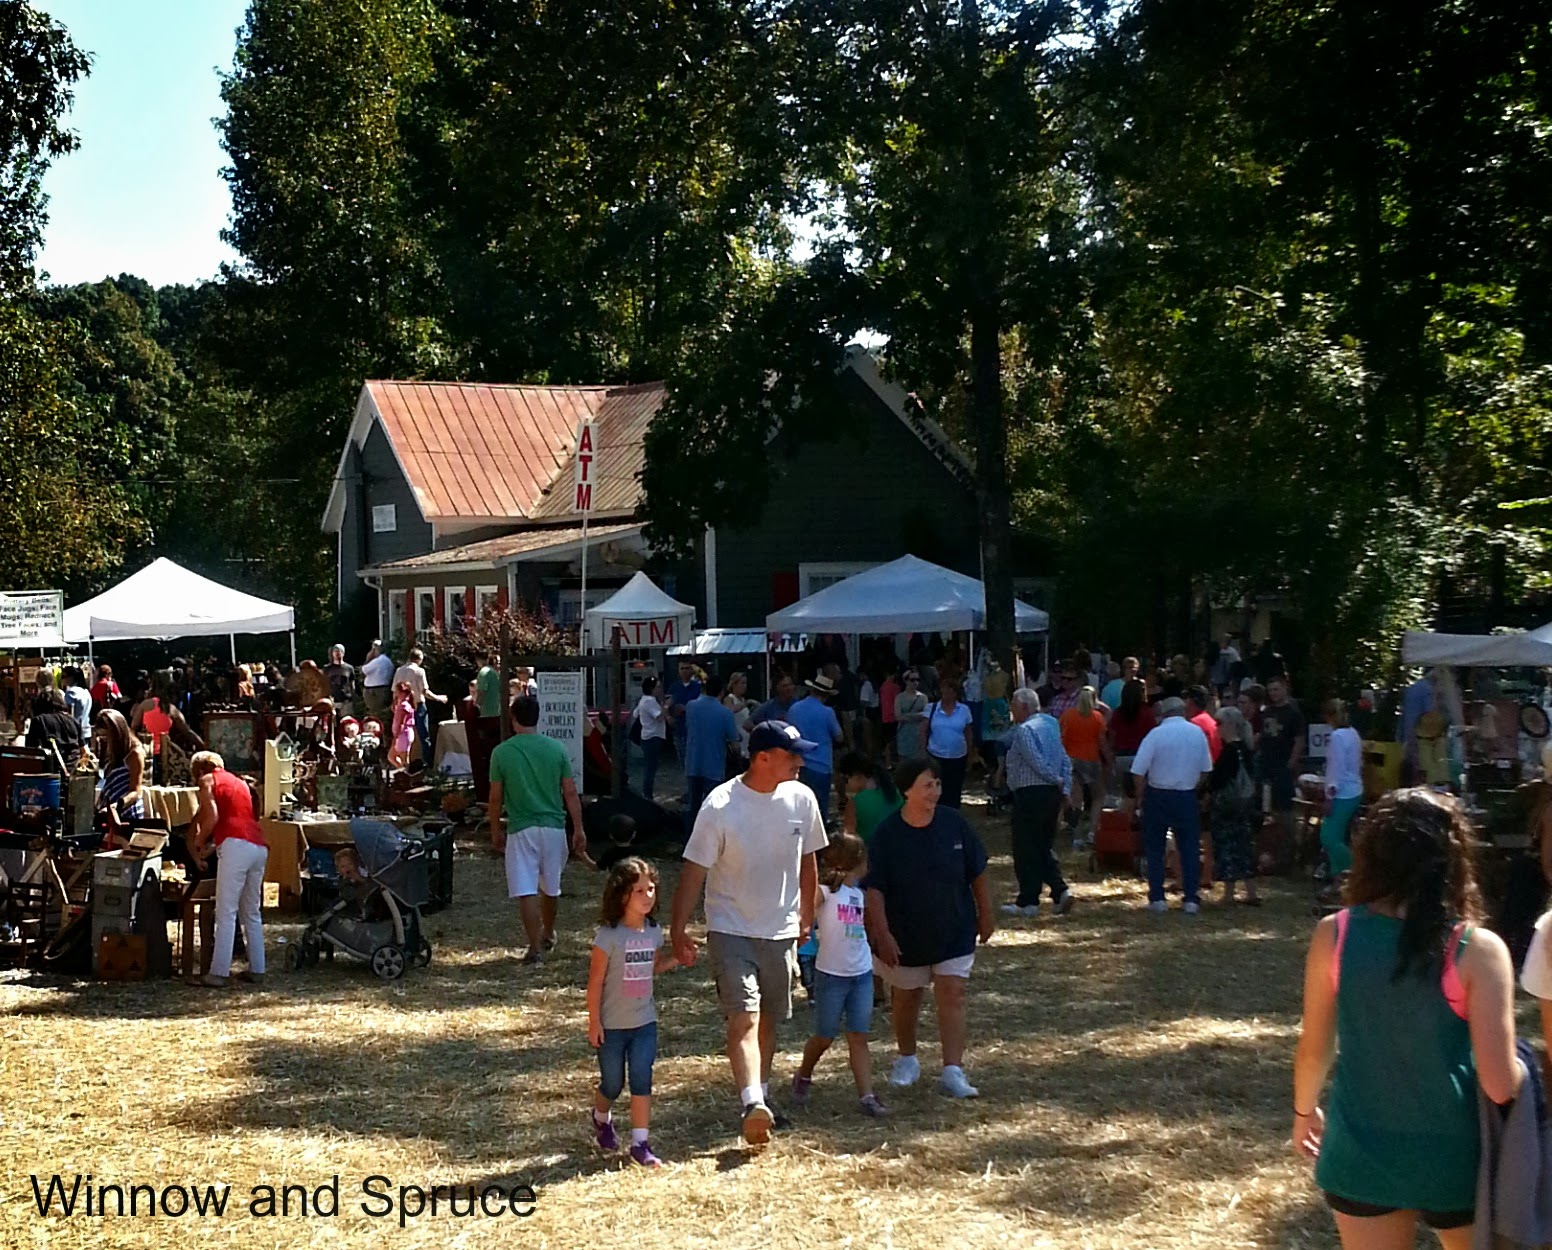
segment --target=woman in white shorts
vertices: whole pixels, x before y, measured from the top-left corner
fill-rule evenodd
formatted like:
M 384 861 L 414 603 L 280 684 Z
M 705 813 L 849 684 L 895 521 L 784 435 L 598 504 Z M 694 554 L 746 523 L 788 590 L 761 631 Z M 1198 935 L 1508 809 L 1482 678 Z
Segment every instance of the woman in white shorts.
M 939 807 L 941 785 L 934 762 L 918 757 L 900 764 L 894 778 L 905 805 L 880 823 L 868 848 L 868 870 L 863 882 L 868 928 L 875 955 L 875 970 L 891 988 L 892 1017 L 899 1055 L 891 1069 L 890 1084 L 899 1087 L 911 1085 L 921 1076 L 916 1051 L 918 1018 L 925 989 L 932 985 L 938 1015 L 943 1066 L 939 1089 L 950 1097 L 975 1097 L 978 1091 L 967 1081 L 962 1065 L 966 1033 L 966 986 L 978 940 L 988 942 L 995 925 L 986 875 L 987 855 L 982 841 L 957 810 Z

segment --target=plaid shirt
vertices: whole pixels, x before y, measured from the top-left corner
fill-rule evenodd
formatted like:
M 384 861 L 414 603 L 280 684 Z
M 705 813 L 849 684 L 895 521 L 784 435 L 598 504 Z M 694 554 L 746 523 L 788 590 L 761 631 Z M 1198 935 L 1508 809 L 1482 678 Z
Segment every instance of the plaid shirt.
M 1059 721 L 1060 717 L 1067 711 L 1076 707 L 1081 692 L 1077 690 L 1071 691 L 1061 691 L 1054 694 L 1047 704 L 1045 712 Z
M 1009 786 L 1014 790 L 1037 785 L 1058 785 L 1064 795 L 1071 792 L 1072 769 L 1070 760 L 1062 744 L 1059 723 L 1050 715 L 1041 713 L 1030 717 L 1010 730 L 1007 740 L 1006 775 Z

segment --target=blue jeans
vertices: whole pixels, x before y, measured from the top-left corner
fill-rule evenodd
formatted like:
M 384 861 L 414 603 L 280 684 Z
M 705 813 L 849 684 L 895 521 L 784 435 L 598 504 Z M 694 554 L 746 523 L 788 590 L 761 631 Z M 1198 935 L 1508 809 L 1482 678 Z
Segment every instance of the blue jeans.
M 423 701 L 415 708 L 415 731 L 420 740 L 422 757 L 425 764 L 429 769 L 433 758 L 433 749 L 429 729 L 429 714 L 427 704 Z
M 695 776 L 688 776 L 685 804 L 685 812 L 692 825 L 695 817 L 712 789 L 722 783 L 718 780 Z
M 626 1086 L 627 1065 L 629 1070 L 629 1091 L 632 1096 L 650 1096 L 652 1089 L 652 1070 L 655 1059 L 657 1039 L 657 1023 L 651 1022 L 632 1029 L 605 1029 L 603 1045 L 598 1049 L 600 1073 L 599 1091 L 606 1100 L 614 1101 Z
M 832 783 L 832 775 L 829 771 L 822 772 L 805 767 L 800 770 L 799 780 L 813 792 L 819 804 L 822 819 L 828 821 Z
M 1179 854 L 1184 895 L 1187 902 L 1198 902 L 1200 879 L 1200 813 L 1195 791 L 1161 789 L 1148 785 L 1145 791 L 1142 816 L 1143 833 L 1148 875 L 1150 902 L 1164 901 L 1165 850 L 1168 830 L 1174 831 Z
M 642 795 L 649 800 L 654 800 L 655 779 L 660 758 L 665 742 L 663 738 L 643 738 L 640 744 L 644 760 L 642 783 Z
M 836 976 L 817 970 L 814 994 L 816 1010 L 815 1036 L 834 1040 L 844 1026 L 845 1032 L 866 1034 L 870 1031 L 873 1006 L 873 976 L 871 972 L 849 977 Z

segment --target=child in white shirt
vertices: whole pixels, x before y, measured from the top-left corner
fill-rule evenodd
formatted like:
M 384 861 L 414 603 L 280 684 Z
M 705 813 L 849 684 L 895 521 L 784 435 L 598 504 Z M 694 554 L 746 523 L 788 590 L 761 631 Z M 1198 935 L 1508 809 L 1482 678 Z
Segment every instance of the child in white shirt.
M 873 1006 L 872 956 L 864 926 L 864 897 L 857 884 L 865 857 L 864 843 L 855 834 L 844 832 L 833 835 L 822 860 L 824 873 L 816 909 L 817 952 L 814 997 L 816 1008 L 816 1029 L 804 1048 L 802 1063 L 792 1082 L 792 1098 L 799 1105 L 807 1102 L 815 1067 L 844 1025 L 852 1071 L 863 1114 L 877 1118 L 889 1113 L 873 1092 L 869 1036 Z

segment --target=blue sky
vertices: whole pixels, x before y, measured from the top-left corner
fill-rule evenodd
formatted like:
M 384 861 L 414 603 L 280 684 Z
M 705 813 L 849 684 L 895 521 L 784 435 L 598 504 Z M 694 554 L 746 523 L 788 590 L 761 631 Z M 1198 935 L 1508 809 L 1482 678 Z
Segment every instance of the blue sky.
M 78 86 L 69 124 L 80 136 L 80 149 L 56 161 L 46 176 L 49 219 L 37 265 L 56 283 L 90 282 L 126 271 L 158 285 L 212 277 L 220 264 L 237 258 L 218 236 L 230 216 L 230 196 L 218 172 L 226 161 L 212 120 L 221 114 L 218 73 L 229 69 L 247 0 L 32 0 L 68 28 L 73 38 L 94 60 L 91 75 Z

